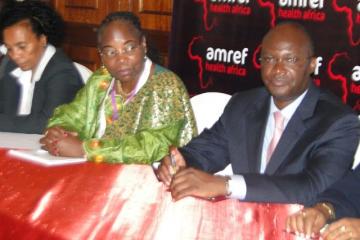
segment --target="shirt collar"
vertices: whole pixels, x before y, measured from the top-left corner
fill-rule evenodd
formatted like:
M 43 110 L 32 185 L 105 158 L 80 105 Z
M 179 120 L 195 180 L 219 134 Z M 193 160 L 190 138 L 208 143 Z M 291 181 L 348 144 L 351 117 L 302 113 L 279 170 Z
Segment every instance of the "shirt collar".
M 278 109 L 274 102 L 274 100 L 272 96 L 271 95 L 270 108 L 270 115 L 277 111 L 280 111 L 283 116 L 285 117 L 286 121 L 289 121 L 296 110 L 301 103 L 305 96 L 308 91 L 308 89 L 305 91 L 292 102 L 284 108 L 280 110 L 281 109 Z

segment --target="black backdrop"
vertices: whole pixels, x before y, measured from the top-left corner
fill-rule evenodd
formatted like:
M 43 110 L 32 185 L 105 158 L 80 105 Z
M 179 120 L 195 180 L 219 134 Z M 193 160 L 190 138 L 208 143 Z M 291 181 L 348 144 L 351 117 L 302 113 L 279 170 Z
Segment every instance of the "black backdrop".
M 360 0 L 174 0 L 169 67 L 181 77 L 186 85 L 191 95 L 209 91 L 232 93 L 256 87 L 262 85 L 258 62 L 260 42 L 265 33 L 279 21 L 292 20 L 302 23 L 314 38 L 316 54 L 318 58 L 317 71 L 314 75 L 314 81 L 318 86 L 329 89 L 360 113 Z

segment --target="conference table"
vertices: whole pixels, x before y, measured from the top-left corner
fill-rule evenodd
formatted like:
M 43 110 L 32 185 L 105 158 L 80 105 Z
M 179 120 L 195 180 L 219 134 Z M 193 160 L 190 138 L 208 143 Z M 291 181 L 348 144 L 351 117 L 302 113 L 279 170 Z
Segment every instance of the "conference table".
M 247 203 L 232 199 L 213 201 L 192 197 L 188 197 L 175 202 L 163 184 L 156 179 L 151 166 L 145 165 L 100 164 L 88 162 L 84 163 L 52 167 L 44 167 L 9 155 L 9 148 L 19 147 L 24 148 L 38 147 L 37 143 L 33 145 L 25 144 L 7 146 L 0 143 L 0 239 L 135 239 L 173 239 L 177 240 L 196 239 L 241 239 L 248 240 L 299 239 L 292 234 L 284 232 L 285 220 L 289 214 L 299 210 L 302 206 L 296 205 L 257 203 Z M 31 138 L 38 140 L 39 136 L 31 136 Z M 2 141 L 6 142 L 1 134 Z M 23 139 L 28 137 L 24 134 Z

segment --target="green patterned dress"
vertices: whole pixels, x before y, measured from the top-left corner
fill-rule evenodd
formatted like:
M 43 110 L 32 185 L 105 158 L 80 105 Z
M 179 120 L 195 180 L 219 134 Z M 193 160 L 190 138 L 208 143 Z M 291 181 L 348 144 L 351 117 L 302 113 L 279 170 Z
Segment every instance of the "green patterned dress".
M 119 117 L 116 121 L 112 119 L 114 111 L 111 97 L 109 93 L 112 81 L 111 75 L 104 69 L 97 70 L 90 78 L 87 83 L 77 94 L 73 102 L 58 107 L 49 121 L 48 128 L 55 126 L 60 126 L 67 130 L 78 132 L 80 139 L 84 141 L 83 145 L 88 161 L 120 163 L 151 163 L 159 160 L 167 154 L 169 145 L 182 146 L 196 135 L 196 126 L 188 94 L 181 80 L 172 72 L 156 64 L 154 72 L 133 98 L 125 104 L 124 99 L 120 96 L 116 96 L 116 104 Z M 106 119 L 105 134 L 98 134 L 102 118 Z M 101 114 L 102 110 L 106 114 Z

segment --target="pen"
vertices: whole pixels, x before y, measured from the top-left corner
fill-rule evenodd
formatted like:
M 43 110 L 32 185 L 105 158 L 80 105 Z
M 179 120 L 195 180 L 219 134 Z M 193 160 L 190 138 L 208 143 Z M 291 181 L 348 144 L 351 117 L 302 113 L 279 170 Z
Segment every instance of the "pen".
M 170 153 L 171 167 L 170 169 L 170 173 L 173 177 L 174 174 L 176 174 L 176 162 L 174 154 Z
M 328 228 L 329 224 L 325 224 L 320 230 L 319 233 L 320 231 L 320 235 L 321 234 Z

